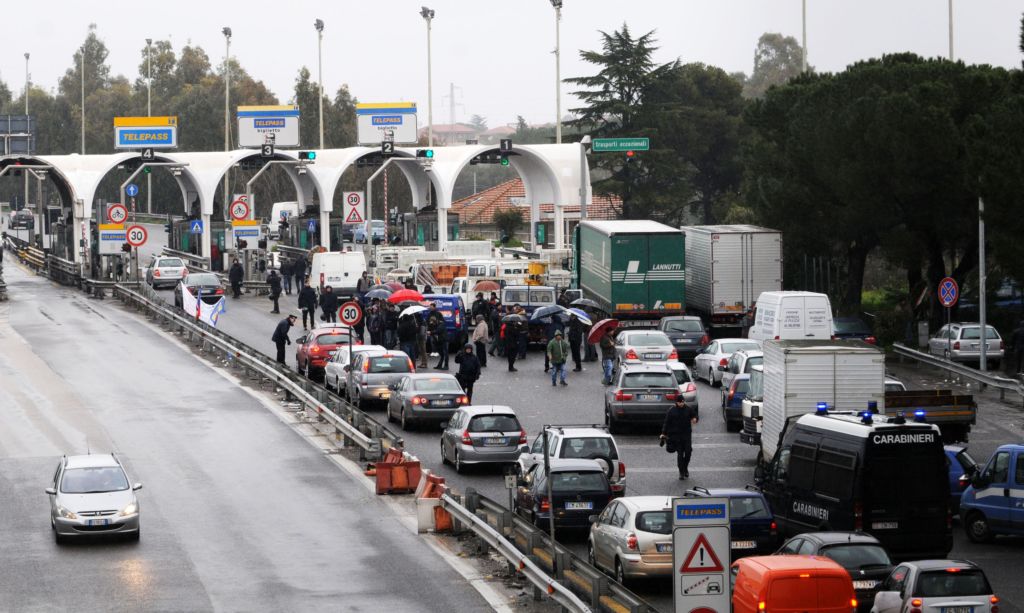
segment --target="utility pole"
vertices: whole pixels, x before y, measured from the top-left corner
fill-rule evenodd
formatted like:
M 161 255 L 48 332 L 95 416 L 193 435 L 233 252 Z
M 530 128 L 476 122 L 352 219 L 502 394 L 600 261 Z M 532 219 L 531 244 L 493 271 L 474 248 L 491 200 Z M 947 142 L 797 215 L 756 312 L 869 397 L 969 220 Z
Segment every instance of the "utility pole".
M 436 11 L 422 5 L 420 14 L 425 19 L 427 28 L 427 66 L 428 88 L 428 147 L 433 147 L 432 116 L 432 88 L 431 33 L 431 25 Z
M 229 128 L 230 124 L 229 113 L 230 71 L 230 44 L 232 35 L 232 31 L 230 27 L 223 27 L 222 32 L 226 41 L 226 50 L 224 62 L 225 86 L 224 115 L 224 151 L 230 151 Z M 230 170 L 225 172 L 223 183 L 223 206 L 226 213 L 230 205 L 229 198 L 229 179 L 228 177 Z
M 31 134 L 26 142 L 26 154 L 28 155 L 32 153 L 30 145 L 32 140 L 29 117 L 29 100 L 30 82 L 29 65 L 30 53 L 24 53 L 25 61 L 25 83 L 24 102 L 26 121 L 26 132 Z M 29 197 L 29 173 L 23 173 L 24 181 L 24 200 L 23 205 L 27 208 Z
M 314 25 L 318 33 L 318 70 L 319 92 L 319 149 L 324 150 L 324 130 L 323 107 L 324 90 L 323 86 L 322 63 L 322 46 L 324 23 L 321 19 L 316 19 Z
M 984 205 L 983 199 L 979 196 L 978 204 L 979 275 L 979 321 L 982 340 L 981 344 L 979 370 L 987 371 L 987 350 L 988 346 L 987 321 L 986 294 L 987 273 L 986 268 Z
M 152 39 L 146 38 L 147 52 L 147 117 L 152 116 L 151 102 L 152 80 L 151 49 Z M 147 173 L 147 213 L 152 215 L 152 177 L 151 173 Z
M 561 144 L 562 140 L 560 101 L 560 29 L 561 11 L 563 4 L 563 0 L 550 0 L 555 10 L 556 40 L 556 46 L 554 51 L 556 63 L 556 144 Z
M 808 54 L 807 49 L 806 0 L 802 0 L 802 47 L 801 70 L 802 74 L 807 72 L 807 58 Z
M 81 154 L 85 155 L 86 151 L 85 138 L 85 57 L 86 48 L 83 44 L 81 55 L 81 129 Z
M 953 0 L 948 0 L 948 52 L 950 62 L 954 61 L 954 36 L 953 13 Z

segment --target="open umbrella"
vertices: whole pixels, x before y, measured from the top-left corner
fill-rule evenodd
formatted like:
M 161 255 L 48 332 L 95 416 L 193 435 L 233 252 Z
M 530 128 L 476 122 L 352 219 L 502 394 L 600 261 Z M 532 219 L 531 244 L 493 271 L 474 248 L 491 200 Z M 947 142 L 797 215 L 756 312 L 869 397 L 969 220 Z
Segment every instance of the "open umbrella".
M 601 309 L 601 307 L 598 303 L 593 300 L 585 298 L 580 298 L 575 300 L 570 303 L 571 307 L 572 306 L 597 309 Z
M 418 302 L 424 299 L 422 294 L 416 290 L 406 289 L 401 289 L 396 291 L 388 297 L 388 301 L 395 304 L 410 300 Z
M 371 287 L 369 291 L 380 290 L 385 291 L 389 294 L 393 292 L 394 289 L 384 284 L 379 284 Z
M 530 320 L 538 320 L 560 315 L 566 312 L 566 309 L 560 305 L 551 305 L 537 308 L 531 315 Z
M 384 284 L 384 286 L 388 288 L 393 291 L 397 291 L 403 289 L 404 289 L 404 285 L 397 281 L 391 281 Z
M 413 304 L 405 308 L 400 312 L 399 316 L 402 317 L 410 315 L 414 315 L 428 310 L 427 307 L 417 304 Z
M 473 287 L 472 292 L 488 292 L 492 291 L 496 292 L 501 288 L 500 284 L 494 281 L 488 280 L 484 280 L 479 282 Z
M 409 300 L 405 300 L 397 303 L 396 305 L 398 308 L 403 309 L 414 306 L 425 306 L 421 301 Z
M 608 329 L 614 329 L 619 327 L 619 321 L 616 319 L 611 318 L 601 320 L 594 324 L 589 333 L 586 341 L 590 344 L 597 344 L 605 334 Z
M 574 315 L 585 325 L 589 326 L 593 324 L 593 322 L 590 318 L 582 309 L 576 308 L 570 308 L 567 313 Z
M 526 317 L 517 313 L 513 313 L 505 315 L 501 319 L 501 321 L 506 323 L 514 321 L 526 321 Z
M 369 299 L 378 299 L 385 300 L 389 298 L 392 293 L 389 289 L 372 289 L 366 293 L 365 297 Z

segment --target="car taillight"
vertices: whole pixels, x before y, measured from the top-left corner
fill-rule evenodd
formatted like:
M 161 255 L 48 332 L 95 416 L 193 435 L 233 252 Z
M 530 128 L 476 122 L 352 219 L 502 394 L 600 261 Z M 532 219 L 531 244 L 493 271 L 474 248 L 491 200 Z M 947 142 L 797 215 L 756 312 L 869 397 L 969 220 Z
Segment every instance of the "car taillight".
M 625 357 L 627 359 L 638 359 L 638 355 L 637 354 L 633 349 L 629 349 L 626 354 Z
M 705 345 L 709 344 L 710 340 L 709 336 L 706 334 L 701 337 L 700 341 L 700 345 Z
M 727 397 L 727 402 L 730 403 L 732 402 L 735 394 L 736 388 L 736 382 L 734 381 L 730 386 L 729 391 Z
M 853 506 L 854 516 L 854 530 L 863 530 L 863 505 L 861 501 L 855 501 Z
M 999 608 L 998 604 L 1000 600 L 997 596 L 993 595 L 989 598 L 990 602 L 990 609 L 991 613 L 999 613 Z
M 908 613 L 922 613 L 921 607 L 923 603 L 922 599 L 915 598 L 910 601 L 911 607 Z
M 369 369 L 369 361 L 367 361 L 363 363 L 362 370 L 364 373 L 368 373 Z
M 853 598 L 850 600 L 850 604 L 853 612 L 856 612 L 858 604 L 857 598 Z
M 407 358 L 407 363 L 409 370 L 409 372 L 415 372 L 415 367 L 411 359 Z
M 960 345 L 959 341 L 953 343 L 952 347 L 954 350 L 958 350 L 960 349 Z
M 765 611 L 766 607 L 766 602 L 761 600 L 758 604 L 758 610 L 761 611 Z M 777 341 L 777 336 L 776 339 Z
M 469 434 L 468 430 L 465 430 L 462 434 L 461 440 L 462 444 L 473 445 L 473 441 Z
M 523 444 L 527 444 L 527 434 L 525 430 L 521 430 L 520 435 L 518 440 L 518 444 L 523 445 Z
M 727 366 L 728 364 L 728 360 L 725 358 L 721 358 L 719 364 L 721 366 Z
M 457 400 L 458 404 L 469 404 L 469 400 L 467 396 L 463 395 L 464 396 L 460 396 Z
M 541 497 L 538 499 L 539 507 L 539 511 L 550 511 L 551 507 L 549 499 L 545 497 Z
M 457 327 L 461 324 L 461 317 L 460 310 L 455 308 L 454 313 L 454 322 Z
M 427 399 L 423 397 L 417 396 L 416 396 L 411 399 L 411 404 L 416 405 L 421 405 L 426 403 Z
M 636 534 L 630 533 L 627 538 L 627 545 L 628 549 L 633 550 L 638 550 L 638 540 Z
M 777 524 L 773 519 L 770 524 L 770 532 L 773 536 L 777 534 Z
M 160 277 L 161 275 L 160 270 L 158 269 L 154 269 L 153 274 L 154 277 Z
M 224 293 L 224 292 L 223 288 L 218 288 L 213 292 L 217 295 L 223 295 Z
M 865 340 L 866 343 L 874 345 L 877 344 L 877 338 L 874 336 L 868 336 Z
M 687 383 L 687 384 L 684 389 L 684 393 L 692 393 L 697 391 L 696 385 L 692 382 Z
M 614 397 L 616 401 L 627 401 L 632 400 L 633 396 L 632 394 L 627 394 L 620 390 L 616 391 L 616 392 Z
M 678 352 L 674 350 L 669 354 L 668 359 L 671 360 L 677 360 L 678 358 Z
M 962 488 L 966 488 L 970 483 L 970 477 L 965 474 L 958 477 L 958 483 Z
M 668 400 L 672 400 L 674 401 L 678 396 L 678 394 L 673 392 L 670 392 L 665 394 L 665 399 Z
M 626 467 L 623 461 L 619 461 L 618 466 L 618 475 L 620 481 L 625 478 L 626 474 Z
M 776 335 L 774 338 L 774 340 L 780 340 L 780 336 Z M 834 337 L 833 335 L 833 339 L 834 341 Z

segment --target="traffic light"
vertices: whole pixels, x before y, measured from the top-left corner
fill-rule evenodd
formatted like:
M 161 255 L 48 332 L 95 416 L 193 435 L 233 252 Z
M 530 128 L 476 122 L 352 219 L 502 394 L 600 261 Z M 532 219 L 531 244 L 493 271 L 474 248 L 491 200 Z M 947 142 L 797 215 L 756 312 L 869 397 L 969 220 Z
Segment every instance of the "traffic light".
M 632 162 L 635 157 L 636 153 L 632 150 L 628 150 L 625 154 L 626 158 L 626 162 Z
M 130 244 L 128 243 L 123 243 L 121 247 L 121 250 L 126 253 L 130 253 L 132 248 Z
M 510 162 L 507 156 L 502 156 L 501 159 L 501 165 L 505 166 L 509 166 Z
M 434 151 L 431 149 L 416 149 L 416 158 L 423 158 L 432 159 L 434 156 Z
M 315 161 L 316 157 L 316 151 L 298 151 L 298 159 L 302 161 Z
M 143 168 L 143 173 L 146 174 L 150 174 L 152 170 L 150 166 L 149 167 L 148 165 Z

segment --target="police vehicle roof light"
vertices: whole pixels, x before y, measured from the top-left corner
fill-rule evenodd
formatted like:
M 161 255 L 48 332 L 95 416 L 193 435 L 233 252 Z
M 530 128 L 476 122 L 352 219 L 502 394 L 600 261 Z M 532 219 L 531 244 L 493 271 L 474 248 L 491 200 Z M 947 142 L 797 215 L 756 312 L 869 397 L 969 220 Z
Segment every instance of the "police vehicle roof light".
M 816 414 L 823 415 L 827 414 L 828 406 L 826 402 L 819 402 L 816 406 Z
M 925 422 L 926 412 L 923 410 L 915 410 L 914 413 L 914 418 L 915 422 L 923 423 Z
M 312 161 L 316 159 L 316 151 L 298 151 L 298 159 L 301 160 Z
M 891 423 L 900 424 L 905 424 L 906 422 L 905 415 L 903 411 L 899 411 L 893 419 L 892 417 Z
M 869 412 L 873 414 L 877 414 L 878 412 L 878 405 L 877 401 L 869 401 L 867 404 L 867 408 Z
M 862 423 L 867 424 L 872 424 L 872 414 L 870 411 L 866 411 L 861 414 L 861 419 Z

